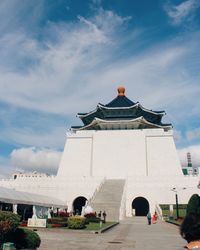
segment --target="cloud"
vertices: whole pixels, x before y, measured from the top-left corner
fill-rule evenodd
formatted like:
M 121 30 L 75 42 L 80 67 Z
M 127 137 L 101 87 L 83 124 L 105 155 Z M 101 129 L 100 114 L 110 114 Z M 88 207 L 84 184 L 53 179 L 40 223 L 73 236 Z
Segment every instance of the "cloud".
M 192 79 L 188 68 L 186 69 L 184 64 L 185 60 L 190 61 L 190 52 L 198 49 L 198 45 L 190 43 L 192 39 L 180 45 L 179 41 L 170 42 L 167 44 L 156 44 L 156 46 L 146 51 L 133 56 L 117 58 L 117 55 L 123 50 L 124 40 L 128 39 L 120 33 L 120 28 L 130 19 L 126 17 L 121 17 L 113 12 L 101 9 L 94 16 L 89 18 L 79 17 L 75 23 L 49 23 L 45 30 L 46 38 L 41 41 L 36 39 L 25 33 L 17 32 L 6 34 L 0 41 L 0 50 L 4 56 L 0 68 L 0 79 L 1 101 L 16 106 L 36 110 L 40 112 L 58 113 L 63 115 L 70 114 L 74 114 L 81 111 L 82 107 L 93 109 L 97 102 L 102 100 L 109 101 L 114 94 L 113 91 L 118 84 L 125 84 L 134 94 L 136 98 L 145 99 L 147 105 L 151 103 L 152 106 L 160 105 L 161 101 L 166 104 L 172 104 L 172 98 L 178 102 L 180 98 L 189 94 L 191 98 L 200 91 L 196 82 Z M 132 38 L 131 44 L 135 44 L 142 39 L 142 33 L 138 33 L 138 37 Z M 152 86 L 155 94 L 149 92 Z M 14 60 L 13 55 L 16 50 Z M 188 87 L 193 84 L 193 88 Z
M 34 171 L 43 172 L 51 174 L 56 174 L 59 164 L 61 156 L 62 153 L 57 151 L 49 150 L 42 149 L 42 150 L 37 149 L 33 147 L 31 148 L 22 148 L 13 150 L 11 154 L 11 161 L 13 166 L 18 169 L 26 171 Z
M 137 82 L 141 82 L 136 94 L 142 94 L 150 88 L 151 82 L 157 91 L 162 91 L 158 97 L 166 99 L 166 95 L 160 96 L 166 91 L 171 91 L 170 84 L 176 90 L 185 95 L 189 93 L 193 94 L 197 93 L 199 87 L 190 88 L 189 85 L 180 88 L 190 76 L 183 75 L 184 58 L 188 57 L 189 46 L 184 44 L 182 46 L 174 44 L 170 44 L 165 47 L 159 46 L 150 50 L 148 53 L 131 58 L 122 59 L 110 64 L 108 68 L 105 64 L 114 57 L 115 51 L 111 45 L 113 41 L 95 26 L 90 23 L 77 32 L 66 32 L 62 29 L 63 34 L 60 42 L 55 44 L 49 44 L 47 49 L 39 50 L 35 53 L 31 49 L 31 55 L 38 54 L 36 59 L 40 58 L 38 66 L 34 65 L 28 73 L 14 72 L 5 72 L 3 69 L 0 73 L 0 77 L 1 100 L 13 105 L 30 109 L 34 109 L 43 112 L 66 114 L 70 114 L 79 111 L 81 106 L 92 106 L 96 103 L 99 95 L 99 91 L 105 84 L 107 87 L 107 92 L 101 97 L 105 97 L 109 91 L 111 96 L 113 92 L 113 86 L 119 83 L 125 83 L 132 88 Z M 174 91 L 170 95 L 171 99 L 178 94 Z M 151 98 L 155 100 L 154 95 L 149 96 L 149 93 L 147 99 Z M 152 62 L 152 56 L 157 59 Z M 178 72 L 179 67 L 183 69 Z M 194 45 L 193 49 L 197 48 Z M 165 84 L 168 84 L 165 89 Z
M 110 11 L 102 11 L 94 19 L 88 20 L 79 16 L 79 22 L 72 24 L 56 24 L 50 23 L 46 32 L 48 38 L 44 41 L 39 41 L 29 36 L 25 33 L 17 32 L 6 34 L 0 41 L 0 51 L 3 56 L 0 65 L 0 77 L 1 101 L 14 105 L 46 112 L 57 113 L 57 112 L 65 114 L 71 112 L 71 106 L 64 105 L 65 102 L 72 103 L 76 110 L 78 102 L 74 102 L 75 97 L 82 103 L 88 84 L 88 73 L 93 71 L 93 68 L 99 66 L 97 65 L 107 58 L 102 56 L 111 45 L 109 34 L 124 20 Z M 54 38 L 52 39 L 49 34 L 54 34 Z M 16 56 L 13 58 L 13 53 Z M 110 24 L 108 27 L 108 21 Z
M 165 5 L 165 10 L 171 20 L 172 24 L 174 25 L 178 25 L 182 24 L 182 22 L 186 20 L 190 20 L 190 19 L 194 13 L 194 12 L 200 5 L 199 1 L 197 0 L 186 0 L 178 5 L 174 5 L 170 4 Z
M 179 157 L 181 162 L 182 166 L 187 166 L 187 153 L 190 152 L 191 154 L 192 163 L 195 167 L 196 166 L 200 167 L 200 145 L 195 145 L 191 146 L 181 149 L 178 150 Z

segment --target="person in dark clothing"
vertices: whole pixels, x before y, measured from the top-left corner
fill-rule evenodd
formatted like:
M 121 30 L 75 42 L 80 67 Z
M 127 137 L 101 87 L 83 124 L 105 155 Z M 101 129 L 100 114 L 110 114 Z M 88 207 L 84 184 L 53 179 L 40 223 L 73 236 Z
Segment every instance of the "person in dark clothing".
M 148 225 L 151 225 L 151 213 L 149 211 L 147 215 Z
M 181 236 L 189 243 L 184 247 L 187 249 L 191 249 L 200 250 L 200 215 L 195 213 L 189 213 L 185 218 L 182 223 L 180 227 L 180 232 Z
M 103 223 L 107 222 L 106 221 L 106 217 L 107 215 L 105 211 L 104 211 L 102 215 L 103 215 Z
M 98 214 L 98 216 L 101 220 L 102 212 L 101 210 Z

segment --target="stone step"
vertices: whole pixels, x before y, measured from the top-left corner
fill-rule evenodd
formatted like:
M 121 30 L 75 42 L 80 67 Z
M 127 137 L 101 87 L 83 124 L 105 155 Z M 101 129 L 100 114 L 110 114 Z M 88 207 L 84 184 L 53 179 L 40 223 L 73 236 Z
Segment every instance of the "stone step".
M 107 221 L 119 221 L 119 213 L 121 202 L 125 181 L 126 180 L 122 180 L 110 179 L 105 181 L 98 192 L 92 200 L 91 205 L 94 210 L 98 215 L 99 211 L 106 211 L 107 217 Z

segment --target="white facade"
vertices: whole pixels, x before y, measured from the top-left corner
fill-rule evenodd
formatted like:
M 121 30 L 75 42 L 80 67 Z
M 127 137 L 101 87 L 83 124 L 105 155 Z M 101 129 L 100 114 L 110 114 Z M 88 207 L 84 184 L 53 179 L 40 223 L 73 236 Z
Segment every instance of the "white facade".
M 121 215 L 132 216 L 131 205 L 133 201 L 136 197 L 143 197 L 147 199 L 150 205 L 150 209 L 154 211 L 157 204 L 175 204 L 175 196 L 171 189 L 176 187 L 179 193 L 179 203 L 186 204 L 192 194 L 200 192 L 197 186 L 199 181 L 199 177 L 187 177 L 183 175 L 180 163 L 174 142 L 172 130 L 165 131 L 162 129 L 145 129 L 141 130 L 124 130 L 90 131 L 86 130 L 73 133 L 68 137 L 58 171 L 57 178 L 86 177 L 92 180 L 93 178 L 122 179 L 126 180 L 121 208 Z M 74 197 L 72 197 L 70 204 L 72 204 Z M 72 190 L 75 188 L 71 185 Z
M 133 177 L 138 176 L 145 177 L 158 176 L 156 177 L 165 176 L 183 176 L 180 164 L 173 139 L 172 130 L 166 131 L 162 129 L 145 129 L 141 130 L 100 130 L 96 131 L 92 130 L 78 131 L 70 136 L 68 137 L 65 148 L 58 171 L 57 177 L 81 176 L 100 177 L 104 177 L 112 179 L 125 179 L 131 176 Z

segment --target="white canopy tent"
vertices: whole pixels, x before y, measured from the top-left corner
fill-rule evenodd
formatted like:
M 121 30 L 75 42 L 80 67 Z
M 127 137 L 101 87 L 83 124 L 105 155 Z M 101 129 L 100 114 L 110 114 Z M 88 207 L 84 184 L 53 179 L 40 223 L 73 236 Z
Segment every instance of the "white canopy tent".
M 0 202 L 2 202 L 14 204 L 22 204 L 35 205 L 45 207 L 53 207 L 51 206 L 58 208 L 67 208 L 67 205 L 62 201 L 56 198 L 51 197 L 47 196 L 39 195 L 26 192 L 18 191 L 8 188 L 0 187 Z

